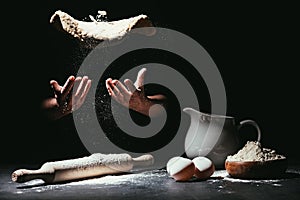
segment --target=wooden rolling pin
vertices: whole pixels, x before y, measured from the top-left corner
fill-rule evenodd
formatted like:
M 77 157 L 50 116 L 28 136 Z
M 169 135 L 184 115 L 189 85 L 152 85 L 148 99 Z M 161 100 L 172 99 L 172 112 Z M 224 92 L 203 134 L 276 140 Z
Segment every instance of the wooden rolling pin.
M 120 154 L 108 154 L 94 153 L 89 156 L 73 159 L 59 161 L 49 162 L 44 163 L 38 170 L 19 169 L 13 172 L 11 177 L 14 182 L 23 183 L 35 179 L 41 179 L 47 183 L 55 183 L 98 176 L 104 175 L 115 174 L 127 172 L 138 166 L 143 168 L 144 167 L 152 165 L 154 163 L 154 159 L 152 155 L 146 154 L 136 158 L 132 158 L 129 154 L 124 153 Z

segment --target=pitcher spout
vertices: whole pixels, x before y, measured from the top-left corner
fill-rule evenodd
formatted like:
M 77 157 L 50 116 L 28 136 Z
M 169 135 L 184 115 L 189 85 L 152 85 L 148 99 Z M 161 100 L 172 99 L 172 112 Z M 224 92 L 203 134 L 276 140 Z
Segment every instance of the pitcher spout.
M 197 117 L 198 115 L 198 118 L 201 114 L 202 113 L 197 110 L 190 107 L 187 107 L 183 109 L 183 113 L 184 112 L 188 114 L 193 118 L 193 117 Z

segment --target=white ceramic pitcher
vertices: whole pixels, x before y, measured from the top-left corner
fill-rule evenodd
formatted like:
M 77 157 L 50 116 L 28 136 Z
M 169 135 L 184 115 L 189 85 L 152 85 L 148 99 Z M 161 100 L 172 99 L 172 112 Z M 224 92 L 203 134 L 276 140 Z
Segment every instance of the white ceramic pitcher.
M 191 159 L 198 156 L 205 156 L 211 159 L 217 168 L 224 168 L 224 162 L 228 155 L 235 154 L 241 148 L 239 136 L 239 130 L 242 126 L 247 125 L 251 125 L 255 127 L 257 131 L 257 137 L 256 141 L 260 141 L 261 136 L 261 132 L 259 126 L 255 121 L 251 120 L 244 120 L 237 123 L 236 122 L 234 117 L 228 116 L 216 115 L 204 113 L 196 110 L 192 108 L 187 107 L 182 110 L 190 116 L 190 126 L 187 132 L 185 139 L 185 152 L 187 156 Z

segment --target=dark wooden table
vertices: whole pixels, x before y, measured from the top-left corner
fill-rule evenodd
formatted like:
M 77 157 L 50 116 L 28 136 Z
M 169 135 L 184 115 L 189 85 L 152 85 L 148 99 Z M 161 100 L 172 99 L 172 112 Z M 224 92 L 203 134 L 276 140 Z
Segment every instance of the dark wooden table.
M 182 200 L 209 199 L 247 199 L 251 200 L 258 199 L 266 199 L 275 200 L 279 199 L 286 200 L 300 200 L 300 161 L 289 162 L 289 166 L 284 176 L 278 179 L 262 180 L 244 180 L 231 178 L 225 171 L 221 169 L 216 171 L 210 179 L 203 181 L 192 180 L 187 182 L 177 182 L 168 175 L 165 169 L 154 170 L 120 175 L 107 176 L 65 183 L 45 185 L 42 180 L 35 180 L 24 183 L 18 183 L 12 182 L 10 177 L 12 172 L 21 166 L 13 164 L 0 165 L 0 200 L 11 199 L 16 199 L 20 200 L 25 199 L 31 200 L 38 199 L 82 199 L 111 199 L 109 200 L 120 199 L 124 200 L 129 199 L 151 200 L 178 199 Z M 37 168 L 38 166 L 32 164 L 32 168 Z

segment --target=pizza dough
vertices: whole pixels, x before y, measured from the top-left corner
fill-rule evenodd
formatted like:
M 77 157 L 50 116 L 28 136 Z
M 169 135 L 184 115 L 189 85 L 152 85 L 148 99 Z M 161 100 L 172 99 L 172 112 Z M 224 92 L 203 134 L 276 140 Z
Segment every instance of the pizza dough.
M 129 31 L 149 36 L 155 34 L 155 29 L 153 25 L 148 16 L 143 14 L 136 16 L 124 19 L 113 21 L 97 21 L 90 15 L 91 21 L 81 21 L 74 18 L 68 14 L 58 9 L 50 18 L 50 23 L 55 25 L 58 29 L 63 31 L 82 42 L 86 42 L 93 45 L 106 40 L 118 40 L 123 38 Z M 97 12 L 102 15 L 106 15 L 105 11 Z M 135 28 L 149 27 L 145 29 L 137 29 Z

